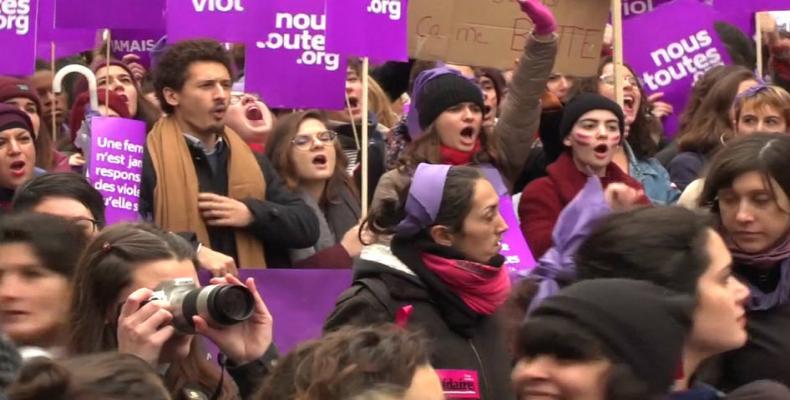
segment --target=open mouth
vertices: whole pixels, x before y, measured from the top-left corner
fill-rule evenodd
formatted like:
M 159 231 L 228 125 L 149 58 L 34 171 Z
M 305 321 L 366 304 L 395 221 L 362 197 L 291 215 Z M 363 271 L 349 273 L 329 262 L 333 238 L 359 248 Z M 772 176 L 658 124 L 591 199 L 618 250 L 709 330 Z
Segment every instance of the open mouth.
M 360 102 L 359 103 L 359 99 L 355 97 L 349 97 L 348 102 L 349 100 L 349 107 L 352 109 L 354 109 L 358 107 Z
M 596 145 L 593 149 L 595 153 L 596 157 L 600 159 L 605 158 L 609 150 L 609 146 L 605 144 Z
M 470 140 L 474 138 L 475 132 L 473 128 L 471 127 L 465 127 L 460 133 L 460 134 L 462 138 Z
M 313 158 L 312 163 L 313 165 L 318 166 L 322 166 L 320 167 L 326 166 L 327 162 L 327 159 L 325 155 L 318 155 Z
M 253 105 L 248 108 L 245 113 L 246 118 L 251 121 L 259 121 L 263 120 L 263 114 L 259 107 Z
M 491 112 L 493 108 L 490 106 L 484 106 L 483 111 L 483 115 L 487 115 Z
M 26 163 L 23 161 L 15 161 L 10 164 L 10 168 L 12 175 L 17 177 L 22 176 L 24 175 L 25 171 Z
M 627 95 L 624 98 L 624 108 L 629 109 L 629 110 L 633 109 L 634 103 L 635 105 L 635 100 L 633 96 Z

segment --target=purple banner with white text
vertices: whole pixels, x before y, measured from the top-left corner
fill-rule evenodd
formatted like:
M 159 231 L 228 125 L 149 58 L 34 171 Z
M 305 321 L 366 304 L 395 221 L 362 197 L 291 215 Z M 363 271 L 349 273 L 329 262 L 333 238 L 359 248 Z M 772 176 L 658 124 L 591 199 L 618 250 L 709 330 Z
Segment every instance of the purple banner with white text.
M 110 117 L 93 117 L 91 121 L 91 150 L 89 164 L 90 171 L 89 175 L 91 183 L 103 196 L 106 208 L 106 219 L 108 225 L 125 221 L 135 221 L 139 219 L 138 209 L 146 129 L 144 122 L 135 120 Z
M 164 29 L 164 12 L 165 0 L 147 0 L 143 1 L 115 0 L 57 0 L 56 27 L 61 28 L 128 29 Z
M 729 63 L 729 56 L 714 28 L 714 23 L 718 18 L 718 14 L 713 8 L 694 0 L 677 0 L 652 12 L 624 21 L 624 58 L 633 67 L 648 93 L 664 92 L 662 100 L 671 104 L 676 112 L 665 121 L 665 131 L 670 135 L 675 133 L 677 128 L 677 116 L 684 107 L 693 84 L 708 70 L 716 66 Z M 670 25 L 674 29 L 665 29 Z
M 346 60 L 336 53 L 328 52 L 325 47 L 326 35 L 326 22 L 323 0 L 293 0 L 288 2 L 266 3 L 271 8 L 270 19 L 260 24 L 270 29 L 269 33 L 258 42 L 247 45 L 246 66 L 247 74 L 245 78 L 246 90 L 260 94 L 269 107 L 282 108 L 306 108 L 343 109 L 346 72 Z
M 264 5 L 268 2 L 257 0 L 167 0 L 167 28 L 168 42 L 173 43 L 181 40 L 199 38 L 212 38 L 220 41 L 231 42 L 250 42 L 254 38 L 264 36 L 268 31 L 261 22 L 267 19 L 266 13 L 268 8 Z
M 332 0 L 326 2 L 326 17 L 327 21 L 326 32 L 326 47 L 328 51 L 346 55 L 372 58 L 376 60 L 408 61 L 408 47 L 407 0 Z
M 111 35 L 111 50 L 113 57 L 121 60 L 126 54 L 135 54 L 138 58 L 138 62 L 147 69 L 149 69 L 151 59 L 150 52 L 156 44 L 166 33 L 162 30 L 145 31 L 143 30 L 112 30 Z
M 15 75 L 22 76 L 32 74 L 35 68 L 36 44 L 36 32 L 37 0 L 0 0 L 0 44 L 2 44 L 3 55 L 0 59 L 0 75 Z

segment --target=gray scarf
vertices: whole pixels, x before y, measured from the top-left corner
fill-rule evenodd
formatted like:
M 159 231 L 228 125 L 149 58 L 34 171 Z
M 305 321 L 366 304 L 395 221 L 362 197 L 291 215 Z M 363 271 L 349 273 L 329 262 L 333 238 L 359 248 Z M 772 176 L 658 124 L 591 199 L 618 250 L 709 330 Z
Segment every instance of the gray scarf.
M 303 191 L 299 190 L 297 194 L 313 211 L 317 217 L 319 222 L 319 239 L 312 247 L 288 250 L 291 262 L 295 262 L 303 260 L 312 256 L 318 252 L 336 245 L 345 233 L 351 228 L 356 225 L 361 213 L 358 199 L 348 190 L 343 190 L 339 192 L 340 198 L 336 201 L 329 202 L 326 208 L 326 213 L 313 198 Z

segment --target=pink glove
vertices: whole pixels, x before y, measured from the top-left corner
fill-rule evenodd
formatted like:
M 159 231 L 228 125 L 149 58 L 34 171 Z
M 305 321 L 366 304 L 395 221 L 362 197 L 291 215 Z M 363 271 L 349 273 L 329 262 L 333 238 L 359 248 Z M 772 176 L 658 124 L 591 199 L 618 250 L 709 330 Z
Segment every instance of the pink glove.
M 555 17 L 549 9 L 539 0 L 517 0 L 522 10 L 532 21 L 535 27 L 533 33 L 536 35 L 547 35 L 555 32 L 557 25 Z

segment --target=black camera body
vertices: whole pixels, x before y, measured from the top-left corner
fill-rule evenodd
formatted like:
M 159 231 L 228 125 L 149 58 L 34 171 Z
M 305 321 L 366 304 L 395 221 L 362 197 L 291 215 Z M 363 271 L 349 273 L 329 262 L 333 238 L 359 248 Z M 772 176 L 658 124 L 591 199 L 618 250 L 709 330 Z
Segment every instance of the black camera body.
M 191 334 L 196 333 L 192 317 L 198 315 L 208 322 L 210 326 L 217 328 L 228 326 L 247 320 L 252 314 L 254 310 L 254 297 L 245 286 L 237 285 L 211 285 L 203 287 L 198 287 L 192 278 L 180 278 L 172 280 L 163 281 L 154 289 L 154 293 L 148 301 L 157 301 L 166 303 L 173 316 L 172 324 L 180 333 Z

